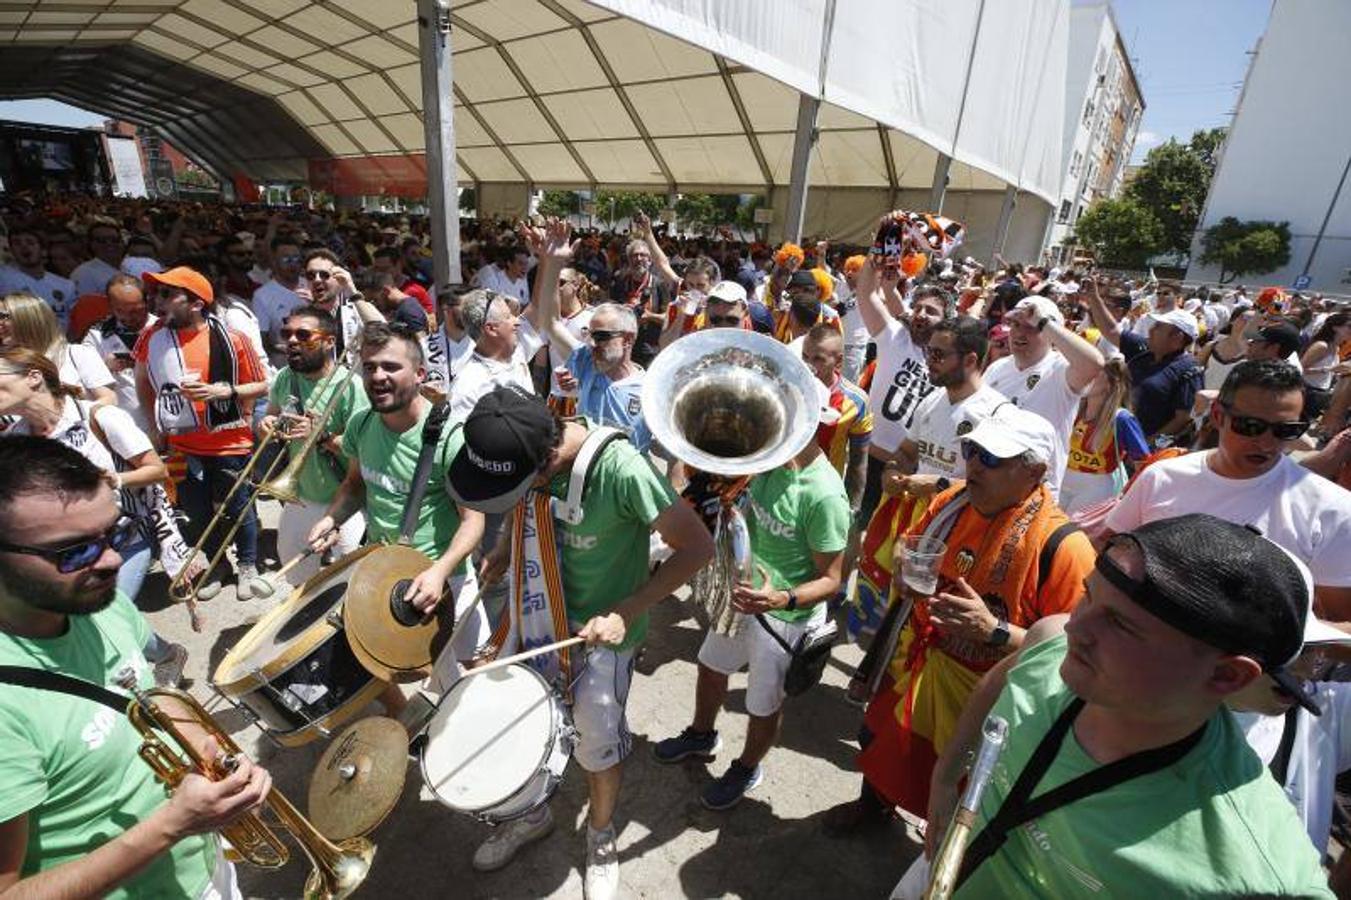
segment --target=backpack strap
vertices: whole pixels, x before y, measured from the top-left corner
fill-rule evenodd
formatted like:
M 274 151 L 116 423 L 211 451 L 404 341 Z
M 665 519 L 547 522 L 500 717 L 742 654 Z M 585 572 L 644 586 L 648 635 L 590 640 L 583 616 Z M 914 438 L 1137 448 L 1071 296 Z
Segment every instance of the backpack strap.
M 1074 533 L 1082 533 L 1082 530 L 1075 521 L 1067 521 L 1055 529 L 1050 535 L 1040 551 L 1038 563 L 1038 579 L 1037 586 L 1038 594 L 1049 577 L 1055 556 L 1061 544 L 1065 538 Z
M 578 452 L 572 466 L 566 498 L 562 503 L 556 497 L 551 500 L 552 515 L 570 525 L 579 525 L 584 517 L 582 500 L 593 464 L 609 444 L 619 439 L 627 439 L 625 433 L 613 427 L 601 426 L 591 430 Z
M 106 706 L 125 716 L 131 698 L 118 694 L 92 682 L 48 670 L 19 666 L 0 666 L 0 683 L 51 691 L 81 697 Z

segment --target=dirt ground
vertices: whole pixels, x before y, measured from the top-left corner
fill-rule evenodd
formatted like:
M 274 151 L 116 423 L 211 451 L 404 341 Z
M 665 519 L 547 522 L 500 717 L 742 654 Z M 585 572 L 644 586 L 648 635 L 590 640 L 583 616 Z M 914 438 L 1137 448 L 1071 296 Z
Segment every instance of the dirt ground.
M 832 840 L 821 832 L 825 811 L 857 795 L 859 777 L 853 766 L 860 710 L 845 700 L 846 677 L 862 656 L 855 646 L 837 646 L 822 684 L 802 696 L 788 699 L 782 738 L 764 762 L 765 781 L 732 810 L 712 813 L 698 803 L 700 789 L 738 755 L 745 733 L 744 674 L 734 677 L 726 710 L 719 721 L 724 747 L 713 764 L 659 765 L 651 755 L 651 745 L 689 725 L 693 710 L 697 653 L 703 632 L 683 600 L 670 598 L 655 610 L 650 634 L 638 663 L 627 709 L 635 746 L 624 766 L 624 784 L 616 819 L 624 898 L 884 898 L 920 849 L 915 832 L 903 824 L 858 840 Z M 525 850 L 508 868 L 490 875 L 474 872 L 469 859 L 488 828 L 443 806 L 423 787 L 418 766 L 409 765 L 402 799 L 372 837 L 379 847 L 371 873 L 357 896 L 388 898 L 512 898 L 581 897 L 586 779 L 573 764 L 551 802 L 557 826 L 552 835 Z M 189 648 L 188 689 L 213 708 L 240 744 L 268 767 L 282 791 L 304 810 L 309 777 L 327 742 L 281 750 L 211 693 L 208 677 L 228 650 L 277 599 L 238 601 L 231 586 L 202 608 L 208 623 L 202 634 L 191 633 L 184 608 L 151 602 L 147 613 L 157 631 Z M 286 868 L 271 871 L 241 867 L 242 892 L 249 898 L 298 898 L 308 868 L 298 851 Z M 272 544 L 277 505 L 263 503 L 264 558 Z M 163 590 L 163 576 L 156 576 L 145 591 Z

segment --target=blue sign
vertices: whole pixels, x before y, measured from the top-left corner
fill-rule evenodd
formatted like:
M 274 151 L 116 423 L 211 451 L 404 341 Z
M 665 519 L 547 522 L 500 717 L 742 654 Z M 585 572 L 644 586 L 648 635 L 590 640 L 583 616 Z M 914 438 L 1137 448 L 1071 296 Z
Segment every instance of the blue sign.
M 1308 288 L 1311 284 L 1312 280 L 1312 276 L 1306 273 L 1297 277 L 1293 283 L 1293 290 L 1303 290 Z

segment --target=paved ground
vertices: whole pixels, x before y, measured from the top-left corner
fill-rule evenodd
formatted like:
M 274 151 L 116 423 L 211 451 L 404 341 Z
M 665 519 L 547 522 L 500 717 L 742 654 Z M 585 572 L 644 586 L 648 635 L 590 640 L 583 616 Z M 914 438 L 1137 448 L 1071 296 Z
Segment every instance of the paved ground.
M 766 780 L 734 809 L 719 814 L 704 809 L 696 799 L 711 770 L 702 764 L 662 766 L 651 757 L 650 744 L 679 731 L 692 717 L 696 654 L 703 634 L 681 600 L 670 599 L 658 608 L 631 694 L 628 710 L 636 747 L 625 765 L 625 781 L 617 818 L 624 897 L 639 898 L 872 898 L 885 897 L 918 850 L 914 833 L 901 824 L 866 839 L 843 843 L 821 835 L 823 812 L 856 795 L 858 780 L 852 764 L 860 712 L 844 700 L 846 674 L 861 657 L 856 647 L 838 647 L 821 686 L 789 702 L 782 739 L 765 762 Z M 580 897 L 586 788 L 582 772 L 573 764 L 551 804 L 559 827 L 505 870 L 487 876 L 472 871 L 469 857 L 488 829 L 442 806 L 423 789 L 417 766 L 409 766 L 404 794 L 397 808 L 372 837 L 379 847 L 373 870 L 359 896 L 375 898 L 513 898 Z M 231 587 L 202 608 L 208 621 L 204 634 L 192 634 L 183 607 L 151 608 L 148 616 L 160 633 L 189 647 L 189 689 L 202 701 L 209 699 L 208 673 L 273 601 L 237 601 Z M 279 750 L 229 710 L 221 717 L 244 748 L 264 761 L 285 793 L 304 809 L 309 775 L 325 744 Z M 244 894 L 251 898 L 299 897 L 307 866 L 295 858 L 281 871 L 241 868 Z M 719 721 L 725 747 L 711 769 L 719 774 L 739 751 L 744 735 L 744 675 L 734 678 L 727 711 Z M 265 527 L 276 521 L 277 505 L 263 505 Z M 274 535 L 264 530 L 265 550 Z

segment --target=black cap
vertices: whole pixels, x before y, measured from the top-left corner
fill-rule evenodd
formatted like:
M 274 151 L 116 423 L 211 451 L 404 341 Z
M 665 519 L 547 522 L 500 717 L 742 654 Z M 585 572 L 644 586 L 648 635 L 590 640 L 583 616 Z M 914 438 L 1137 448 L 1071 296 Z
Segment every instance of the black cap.
M 1284 550 L 1251 528 L 1198 513 L 1152 522 L 1112 538 L 1107 547 L 1122 543 L 1134 544 L 1144 558 L 1144 580 L 1133 580 L 1104 552 L 1097 557 L 1096 570 L 1148 612 L 1182 632 L 1221 651 L 1253 658 L 1279 686 L 1317 716 L 1319 710 L 1303 682 L 1283 669 L 1301 652 L 1306 620 L 1312 604 L 1312 585 L 1300 564 Z
M 1300 342 L 1300 333 L 1293 325 L 1282 322 L 1261 327 L 1253 339 L 1277 345 L 1281 357 L 1286 357 L 1299 350 Z
M 799 269 L 793 273 L 788 283 L 788 288 L 801 287 L 811 288 L 814 292 L 819 290 L 815 277 L 812 275 L 810 270 L 804 267 Z
M 458 503 L 485 513 L 502 513 L 512 508 L 525 494 L 549 456 L 554 444 L 554 417 L 542 400 L 514 385 L 497 387 L 479 399 L 459 431 L 463 443 L 455 453 L 447 471 L 447 490 Z

